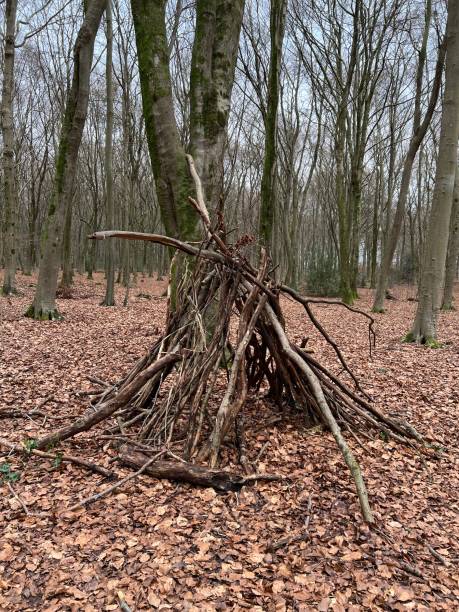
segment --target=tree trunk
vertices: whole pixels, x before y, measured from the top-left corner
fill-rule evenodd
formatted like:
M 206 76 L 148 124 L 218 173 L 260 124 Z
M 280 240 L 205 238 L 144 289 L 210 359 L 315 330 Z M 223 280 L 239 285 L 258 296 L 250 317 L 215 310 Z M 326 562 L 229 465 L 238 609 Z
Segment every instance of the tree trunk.
M 282 54 L 282 48 L 285 25 L 285 19 L 287 4 L 286 0 L 271 0 L 270 17 L 270 37 L 271 41 L 270 54 L 270 63 L 268 81 L 268 91 L 265 124 L 265 146 L 263 172 L 261 184 L 261 203 L 259 229 L 261 243 L 271 250 L 272 245 L 272 238 L 276 205 L 277 138 L 277 118 L 279 97 L 280 74 Z
M 106 15 L 106 38 L 107 42 L 106 63 L 106 87 L 107 105 L 106 124 L 105 147 L 105 168 L 106 190 L 106 220 L 108 227 L 112 228 L 115 226 L 114 215 L 113 190 L 112 162 L 113 152 L 113 121 L 114 113 L 113 108 L 114 104 L 113 85 L 112 55 L 113 51 L 113 26 L 111 0 L 107 0 Z M 114 285 L 115 280 L 114 257 L 114 242 L 109 240 L 106 244 L 106 291 L 103 305 L 108 306 L 115 306 Z
M 191 64 L 190 87 L 190 151 L 202 182 L 207 207 L 211 212 L 219 207 L 219 201 L 223 194 L 223 156 L 226 139 L 226 133 L 243 12 L 244 0 L 198 0 L 196 4 L 196 25 Z
M 72 206 L 67 207 L 64 224 L 63 247 L 63 269 L 61 282 L 59 288 L 60 295 L 67 297 L 70 295 L 73 278 L 72 253 L 72 246 L 71 242 L 72 232 Z
M 166 32 L 165 17 L 166 2 L 162 0 L 131 0 L 131 4 L 134 23 L 146 133 L 151 161 L 163 223 L 168 235 L 188 239 L 196 238 L 197 217 L 192 207 L 188 203 L 188 198 L 193 192 L 192 180 L 189 176 L 185 154 L 180 139 L 175 117 L 169 66 L 169 50 Z
M 374 302 L 372 310 L 380 313 L 384 312 L 384 303 L 390 270 L 400 234 L 406 206 L 413 166 L 417 153 L 426 133 L 436 106 L 441 84 L 445 53 L 445 46 L 444 41 L 439 47 L 435 76 L 427 110 L 424 118 L 421 124 L 421 101 L 424 69 L 427 55 L 428 36 L 430 27 L 431 15 L 431 0 L 427 0 L 424 30 L 422 44 L 419 54 L 416 82 L 416 95 L 412 134 L 408 150 L 404 162 L 403 170 L 395 214 L 386 243 L 378 279 Z
M 459 252 L 459 159 L 456 170 L 454 193 L 451 214 L 450 230 L 449 237 L 448 254 L 446 262 L 445 282 L 442 310 L 451 310 L 455 307 L 453 306 L 454 296 L 454 283 L 456 275 Z
M 55 303 L 58 272 L 61 259 L 61 248 L 64 222 L 67 209 L 71 204 L 78 154 L 88 108 L 90 76 L 95 38 L 107 0 L 92 0 L 87 10 L 74 47 L 74 63 L 72 83 L 68 96 L 61 134 L 55 172 L 54 183 L 43 234 L 38 281 L 34 301 L 26 313 L 28 317 L 44 320 L 51 320 L 61 318 Z
M 459 132 L 459 0 L 454 0 L 448 4 L 446 73 L 440 135 L 435 184 L 429 222 L 428 234 L 425 243 L 424 260 L 419 289 L 419 300 L 416 316 L 411 331 L 407 336 L 407 340 L 424 343 L 431 346 L 436 346 L 438 313 L 442 302 L 449 228 L 457 163 L 457 151 Z
M 1 109 L 1 118 L 3 142 L 3 171 L 5 232 L 4 241 L 4 251 L 5 271 L 2 292 L 6 296 L 15 293 L 16 251 L 17 194 L 16 189 L 14 149 L 13 113 L 14 66 L 15 58 L 15 36 L 17 5 L 17 0 L 6 0 L 5 12 L 6 28 L 4 43 L 3 81 Z

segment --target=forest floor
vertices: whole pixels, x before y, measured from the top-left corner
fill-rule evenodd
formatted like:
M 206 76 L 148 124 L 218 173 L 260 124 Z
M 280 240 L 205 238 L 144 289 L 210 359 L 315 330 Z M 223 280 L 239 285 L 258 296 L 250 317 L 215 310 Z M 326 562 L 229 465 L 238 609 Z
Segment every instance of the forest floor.
M 252 397 L 247 408 L 247 440 L 252 462 L 265 447 L 256 470 L 286 476 L 281 482 L 260 482 L 237 493 L 219 494 L 142 475 L 109 496 L 77 512 L 65 513 L 66 508 L 107 486 L 103 479 L 72 464 L 59 464 L 32 455 L 26 462 L 0 448 L 0 464 L 20 474 L 18 481 L 0 483 L 0 611 L 90 611 L 120 610 L 117 592 L 122 591 L 131 610 L 334 610 L 459 610 L 459 312 L 441 314 L 439 333 L 445 347 L 434 350 L 400 343 L 410 325 L 416 304 L 406 299 L 414 294 L 414 288 L 395 288 L 396 301 L 387 302 L 388 314 L 376 315 L 377 346 L 370 358 L 368 348 L 368 331 L 365 319 L 333 306 L 314 306 L 315 312 L 342 349 L 364 388 L 387 414 L 402 416 L 441 447 L 437 458 L 426 457 L 390 441 L 362 439 L 363 449 L 350 435 L 346 436 L 362 465 L 377 523 L 371 531 L 362 521 L 351 478 L 331 434 L 304 428 L 299 414 L 281 413 L 261 397 Z M 166 317 L 165 283 L 139 278 L 127 308 L 122 306 L 123 290 L 117 289 L 117 307 L 107 309 L 99 305 L 104 293 L 104 278 L 99 273 L 92 282 L 77 276 L 74 299 L 58 300 L 65 319 L 61 322 L 35 322 L 22 316 L 32 298 L 35 278 L 19 276 L 20 297 L 0 299 L 0 411 L 31 411 L 47 399 L 38 416 L 0 419 L 0 436 L 15 444 L 68 423 L 87 408 L 87 398 L 77 393 L 94 387 L 87 376 L 115 381 L 148 349 L 160 333 Z M 108 461 L 116 453 L 101 439 L 101 428 L 61 444 L 62 452 L 83 456 L 125 475 L 130 471 Z M 324 363 L 339 371 L 329 347 L 325 347 L 298 306 L 284 300 L 291 337 L 310 336 L 308 345 Z M 299 533 L 304 537 L 271 553 L 270 546 L 284 537 Z M 357 307 L 370 310 L 371 292 L 363 289 Z M 237 470 L 228 452 L 225 466 Z

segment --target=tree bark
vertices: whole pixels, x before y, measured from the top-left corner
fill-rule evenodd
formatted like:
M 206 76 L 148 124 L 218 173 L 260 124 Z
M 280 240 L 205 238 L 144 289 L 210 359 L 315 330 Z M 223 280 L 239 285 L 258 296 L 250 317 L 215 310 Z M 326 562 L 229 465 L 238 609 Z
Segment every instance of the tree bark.
M 15 51 L 15 36 L 17 5 L 17 0 L 6 0 L 5 12 L 6 28 L 4 44 L 3 79 L 1 111 L 1 119 L 3 142 L 3 172 L 5 233 L 4 240 L 4 251 L 5 271 L 2 292 L 5 296 L 15 293 L 16 258 L 17 259 L 16 246 L 17 193 L 16 188 L 15 165 L 13 119 L 13 98 Z
M 70 295 L 73 278 L 72 251 L 71 236 L 72 238 L 72 206 L 69 206 L 66 211 L 64 224 L 63 243 L 63 253 L 62 251 L 63 263 L 62 278 L 59 287 L 60 295 L 65 297 Z
M 405 339 L 433 346 L 437 345 L 437 325 L 438 313 L 442 302 L 449 229 L 457 161 L 457 151 L 459 132 L 459 0 L 454 0 L 448 3 L 448 15 L 446 32 L 447 44 L 445 90 L 442 111 L 441 128 L 434 190 L 424 254 L 424 259 L 420 282 L 418 307 L 412 329 Z
M 106 191 L 106 220 L 108 227 L 113 228 L 115 224 L 114 217 L 113 188 L 112 162 L 113 156 L 113 128 L 114 108 L 112 57 L 113 51 L 113 24 L 111 0 L 107 0 L 106 15 L 106 38 L 107 42 L 106 61 L 106 92 L 107 102 L 106 121 L 105 144 L 105 169 Z M 114 286 L 115 280 L 114 255 L 114 242 L 109 240 L 106 246 L 106 291 L 103 305 L 108 306 L 115 306 Z
M 92 0 L 87 10 L 74 47 L 74 65 L 72 82 L 67 101 L 59 145 L 53 188 L 42 238 L 42 245 L 38 280 L 34 300 L 26 313 L 29 317 L 42 320 L 51 320 L 61 318 L 55 303 L 58 273 L 61 259 L 61 250 L 64 220 L 73 195 L 73 188 L 79 149 L 87 114 L 90 77 L 95 38 L 107 0 Z
M 245 0 L 198 0 L 196 4 L 196 25 L 191 64 L 190 87 L 190 150 L 203 186 L 205 199 L 209 210 L 215 210 L 219 204 L 219 200 L 223 195 L 223 158 L 227 127 L 243 12 Z
M 270 61 L 268 81 L 268 90 L 265 123 L 265 145 L 263 171 L 261 183 L 261 201 L 259 230 L 261 242 L 270 250 L 272 246 L 272 239 L 276 206 L 277 141 L 277 119 L 279 98 L 280 75 L 287 0 L 271 0 L 270 15 Z
M 384 303 L 391 266 L 399 238 L 404 217 L 414 161 L 429 126 L 436 106 L 441 84 L 446 49 L 444 40 L 439 49 L 434 80 L 426 113 L 421 124 L 421 101 L 424 69 L 427 56 L 427 48 L 431 17 L 431 0 L 427 0 L 423 37 L 418 61 L 416 81 L 416 94 L 412 133 L 408 150 L 405 158 L 395 214 L 385 246 L 378 278 L 374 302 L 372 310 L 380 313 L 384 312 Z M 388 215 L 392 212 L 388 210 Z
M 197 216 L 188 202 L 189 195 L 193 193 L 193 186 L 188 173 L 185 152 L 181 144 L 175 117 L 169 65 L 169 50 L 166 32 L 165 17 L 166 0 L 131 0 L 131 5 L 134 23 L 145 124 L 150 156 L 163 223 L 168 235 L 185 239 L 192 239 L 196 237 Z
M 454 301 L 454 282 L 455 280 L 459 255 L 459 159 L 456 168 L 455 184 L 451 214 L 450 231 L 449 235 L 448 254 L 446 262 L 445 283 L 442 307 L 443 310 L 450 310 L 454 309 L 453 303 Z

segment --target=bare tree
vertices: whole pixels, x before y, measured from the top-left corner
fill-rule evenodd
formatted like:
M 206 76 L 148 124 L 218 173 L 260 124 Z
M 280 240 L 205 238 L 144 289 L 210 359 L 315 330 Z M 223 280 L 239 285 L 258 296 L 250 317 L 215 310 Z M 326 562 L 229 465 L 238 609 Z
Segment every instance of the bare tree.
M 428 42 L 432 8 L 431 0 L 427 0 L 425 11 L 425 21 L 421 45 L 418 55 L 418 63 L 416 75 L 416 88 L 412 132 L 410 142 L 404 163 L 396 210 L 384 250 L 378 280 L 373 307 L 373 312 L 383 312 L 389 274 L 401 229 L 404 216 L 411 178 L 412 170 L 417 153 L 426 133 L 436 106 L 441 83 L 445 54 L 445 41 L 441 42 L 439 47 L 434 79 L 431 88 L 430 99 L 423 119 L 421 115 L 421 107 L 425 66 L 427 55 Z
M 449 229 L 457 164 L 459 129 L 459 0 L 452 0 L 448 5 L 448 13 L 446 33 L 447 46 L 445 88 L 442 110 L 441 128 L 434 191 L 425 248 L 424 259 L 418 294 L 419 300 L 415 319 L 411 330 L 405 340 L 437 346 L 437 325 L 438 313 L 442 303 Z
M 106 222 L 109 227 L 114 227 L 113 179 L 112 169 L 113 155 L 113 117 L 114 113 L 113 76 L 113 70 L 112 66 L 113 58 L 113 25 L 111 0 L 107 0 L 106 13 L 106 36 L 107 40 L 106 61 L 106 103 L 107 107 L 105 141 L 105 170 L 106 188 L 105 192 L 106 200 Z M 106 248 L 106 291 L 103 303 L 106 307 L 115 305 L 114 290 L 115 273 L 114 262 L 114 245 L 112 241 L 108 241 Z
M 263 171 L 261 187 L 260 228 L 259 232 L 262 243 L 271 249 L 274 220 L 274 215 L 276 207 L 276 179 L 278 155 L 277 150 L 277 135 L 280 74 L 285 23 L 285 18 L 287 7 L 287 0 L 271 0 L 270 9 L 270 61 L 268 81 L 265 126 L 265 146 Z
M 87 10 L 74 47 L 74 57 L 73 78 L 67 101 L 56 164 L 53 192 L 51 196 L 45 228 L 42 238 L 42 251 L 40 261 L 39 275 L 33 303 L 26 312 L 26 316 L 37 319 L 56 319 L 61 318 L 55 304 L 57 282 L 61 253 L 64 220 L 73 195 L 73 187 L 79 148 L 87 113 L 89 94 L 89 83 L 95 38 L 107 0 L 93 0 Z

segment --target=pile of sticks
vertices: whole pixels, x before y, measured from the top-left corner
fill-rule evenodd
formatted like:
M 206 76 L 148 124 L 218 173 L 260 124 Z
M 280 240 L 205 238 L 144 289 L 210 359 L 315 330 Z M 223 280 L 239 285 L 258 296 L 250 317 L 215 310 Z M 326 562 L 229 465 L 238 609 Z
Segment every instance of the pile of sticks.
M 73 436 L 111 418 L 110 435 L 123 437 L 129 430 L 139 452 L 156 452 L 162 448 L 178 448 L 179 459 L 216 468 L 225 438 L 234 434 L 249 392 L 265 389 L 272 400 L 283 406 L 287 402 L 303 411 L 310 426 L 322 425 L 331 432 L 352 474 L 365 521 L 372 522 L 373 518 L 360 468 L 342 433 L 342 429 L 348 430 L 359 442 L 356 432 L 364 431 L 366 435 L 382 433 L 405 443 L 409 438 L 420 441 L 419 434 L 408 425 L 385 416 L 373 406 L 347 365 L 339 349 L 316 318 L 310 306 L 315 303 L 331 303 L 350 308 L 338 302 L 305 299 L 290 287 L 277 283 L 268 269 L 270 259 L 261 248 L 259 267 L 255 269 L 244 255 L 244 249 L 253 239 L 247 235 L 233 245 L 225 243 L 222 219 L 212 226 L 202 195 L 202 188 L 190 157 L 190 170 L 195 180 L 197 199 L 190 199 L 202 221 L 206 237 L 199 246 L 161 235 L 116 231 L 96 232 L 91 239 L 119 238 L 154 242 L 176 250 L 175 267 L 180 269 L 174 294 L 170 300 L 165 334 L 120 382 L 103 390 L 80 419 L 38 440 L 37 448 L 42 449 Z M 342 365 L 353 381 L 355 389 L 351 388 L 315 359 L 305 346 L 298 346 L 287 337 L 280 299 L 283 293 L 302 305 L 311 323 L 331 345 Z M 369 319 L 370 348 L 374 342 L 373 321 L 369 315 L 361 313 Z M 219 398 L 218 410 L 212 409 L 210 399 Z M 231 322 L 237 318 L 237 330 L 232 329 Z M 222 378 L 227 373 L 222 393 Z

